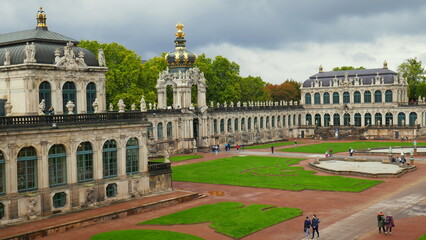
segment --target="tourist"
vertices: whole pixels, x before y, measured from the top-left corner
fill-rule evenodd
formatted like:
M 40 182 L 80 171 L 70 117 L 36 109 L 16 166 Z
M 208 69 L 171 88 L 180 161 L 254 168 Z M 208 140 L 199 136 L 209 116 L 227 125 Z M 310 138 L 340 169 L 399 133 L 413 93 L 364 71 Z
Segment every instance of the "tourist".
M 393 218 L 390 212 L 388 212 L 385 220 L 386 229 L 385 234 L 392 234 L 392 227 L 395 227 Z
M 297 147 L 297 140 L 295 140 L 294 143 L 295 147 Z
M 352 156 L 353 156 L 354 151 L 350 146 L 349 151 L 349 155 Z
M 312 229 L 312 240 L 314 237 L 316 231 L 317 233 L 317 238 L 319 238 L 319 232 L 318 230 L 320 221 L 319 218 L 318 219 L 314 213 L 311 223 Z
M 327 150 L 325 153 L 325 158 L 328 158 L 329 156 L 329 152 Z
M 240 149 L 240 145 L 238 144 L 237 143 L 236 148 L 236 149 L 238 153 Z
M 245 149 L 245 145 L 243 143 L 241 146 L 241 150 L 244 150 Z
M 272 154 L 274 154 L 274 144 L 273 146 L 272 144 L 271 149 Z
M 306 238 L 309 238 L 310 233 L 309 232 L 311 226 L 311 222 L 308 216 L 307 216 L 304 222 L 304 231 L 306 235 Z
M 382 228 L 384 233 L 385 233 L 385 227 L 384 229 L 385 224 L 385 220 L 384 216 L 382 212 L 378 213 L 377 217 L 379 232 L 380 235 L 381 233 Z
M 55 114 L 55 110 L 53 106 L 51 106 L 48 111 L 49 116 L 50 115 L 54 115 Z
M 332 154 L 333 150 L 331 146 L 329 149 L 329 156 L 332 157 Z

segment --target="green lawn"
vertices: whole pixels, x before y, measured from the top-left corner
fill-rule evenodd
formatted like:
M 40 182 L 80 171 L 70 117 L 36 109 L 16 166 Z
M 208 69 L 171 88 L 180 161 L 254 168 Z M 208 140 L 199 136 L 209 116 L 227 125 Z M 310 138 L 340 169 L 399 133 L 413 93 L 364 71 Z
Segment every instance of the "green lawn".
M 210 222 L 210 227 L 216 231 L 234 238 L 240 238 L 273 225 L 301 215 L 302 211 L 296 208 L 290 208 L 278 207 L 270 205 L 252 204 L 245 207 L 243 203 L 235 202 L 220 202 L 222 203 L 210 204 L 178 212 L 140 223 L 146 225 L 164 225 L 187 224 L 192 224 Z
M 187 234 L 175 232 L 159 230 L 147 230 L 144 229 L 140 230 L 122 230 L 105 232 L 92 236 L 89 240 L 158 240 L 162 239 L 185 240 L 203 240 L 203 238 Z
M 306 189 L 318 190 L 337 191 L 359 192 L 376 185 L 383 181 L 367 180 L 337 176 L 325 176 L 313 175 L 314 171 L 307 171 L 299 166 L 289 166 L 298 163 L 301 159 L 255 156 L 236 156 L 233 157 L 173 167 L 173 181 L 180 181 L 210 183 L 254 187 L 265 188 L 269 188 L 298 191 Z
M 413 146 L 413 142 L 380 142 L 360 141 L 355 142 L 345 143 L 326 143 L 314 144 L 306 146 L 295 147 L 291 148 L 280 149 L 279 151 L 288 152 L 292 152 L 315 153 L 324 153 L 329 150 L 331 146 L 333 150 L 333 153 L 344 152 L 348 152 L 348 150 L 351 146 L 355 151 L 358 149 L 362 149 L 382 147 L 389 148 L 390 146 L 394 147 L 395 146 Z M 417 143 L 417 147 L 418 146 L 425 143 Z
M 286 141 L 287 142 L 280 142 L 264 144 L 260 145 L 246 146 L 245 145 L 245 149 L 254 149 L 269 148 L 273 145 L 275 147 L 285 146 L 290 145 L 294 145 L 294 142 L 290 142 Z M 298 144 L 300 144 L 303 142 L 298 142 Z
M 193 159 L 201 158 L 204 156 L 198 155 L 185 155 L 183 156 L 179 156 L 171 157 L 168 159 L 172 162 L 176 162 L 188 160 Z M 154 160 L 150 160 L 150 162 L 164 162 L 164 159 L 156 159 Z
M 426 234 L 424 235 L 417 240 L 426 240 Z

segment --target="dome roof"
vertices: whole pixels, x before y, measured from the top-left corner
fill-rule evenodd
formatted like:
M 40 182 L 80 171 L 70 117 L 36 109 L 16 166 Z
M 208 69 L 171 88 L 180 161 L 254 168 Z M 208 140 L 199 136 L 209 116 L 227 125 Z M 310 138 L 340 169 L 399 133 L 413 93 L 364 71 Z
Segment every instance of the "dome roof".
M 185 37 L 184 39 L 185 33 L 181 30 L 184 26 L 183 24 L 179 23 L 175 26 L 178 30 L 176 34 L 175 46 L 175 51 L 170 53 L 166 54 L 165 58 L 168 64 L 171 73 L 180 71 L 184 72 L 190 68 L 192 68 L 194 64 L 196 61 L 196 55 L 193 53 L 186 50 L 186 42 Z
M 0 66 L 3 66 L 6 59 L 6 52 L 9 51 L 10 55 L 10 64 L 23 64 L 26 57 L 25 50 L 27 43 L 34 43 L 35 49 L 35 55 L 36 63 L 49 64 L 55 64 L 55 50 L 59 50 L 62 57 L 64 54 L 64 47 L 70 42 L 77 46 L 79 42 L 76 40 L 68 37 L 48 30 L 46 23 L 46 13 L 41 9 L 37 13 L 37 27 L 34 29 L 4 34 L 0 34 Z M 84 48 L 74 47 L 73 51 L 77 57 L 80 52 L 84 52 L 84 61 L 89 66 L 99 66 L 98 61 L 93 53 Z

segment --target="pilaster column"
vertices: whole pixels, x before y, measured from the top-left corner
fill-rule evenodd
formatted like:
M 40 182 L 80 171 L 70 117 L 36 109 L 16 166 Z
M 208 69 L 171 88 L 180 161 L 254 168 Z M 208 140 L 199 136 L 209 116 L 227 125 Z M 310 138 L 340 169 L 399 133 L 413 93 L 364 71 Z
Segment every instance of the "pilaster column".
M 5 168 L 6 178 L 6 193 L 16 193 L 18 192 L 17 185 L 17 149 L 18 151 L 16 144 L 10 144 L 9 143 L 8 148 L 6 153 L 8 157 L 7 156 L 5 160 L 5 164 L 6 170 Z
M 93 149 L 93 176 L 94 180 L 102 179 L 103 177 L 103 168 L 102 157 L 103 139 L 98 137 L 97 137 L 94 144 Z
M 49 182 L 48 175 L 49 177 L 48 157 L 48 142 L 46 141 L 42 141 L 40 142 L 41 150 L 41 156 L 39 156 L 41 161 L 37 161 L 41 164 L 38 164 L 38 188 L 40 189 L 44 189 L 49 187 Z
M 120 139 L 117 145 L 118 145 L 117 152 L 117 172 L 118 176 L 125 176 L 126 174 L 126 142 L 127 144 L 126 138 L 128 138 L 124 135 L 120 135 Z

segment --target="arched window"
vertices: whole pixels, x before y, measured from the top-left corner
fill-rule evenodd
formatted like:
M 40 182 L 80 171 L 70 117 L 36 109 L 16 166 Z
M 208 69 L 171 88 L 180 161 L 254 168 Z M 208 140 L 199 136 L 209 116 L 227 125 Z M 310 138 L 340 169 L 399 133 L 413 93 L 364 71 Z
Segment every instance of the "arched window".
M 166 130 L 167 136 L 168 139 L 173 138 L 173 130 L 172 123 L 170 122 L 168 122 L 166 126 Z
M 409 124 L 410 126 L 414 126 L 416 122 L 417 118 L 417 114 L 415 112 L 411 112 L 409 115 Z
M 311 94 L 310 93 L 306 93 L 305 96 L 305 104 L 307 105 L 311 104 Z
M 54 208 L 60 208 L 65 206 L 66 204 L 66 193 L 64 192 L 58 192 L 60 193 L 55 193 L 52 199 L 52 201 Z
M 375 116 L 375 125 L 382 125 L 382 121 L 383 123 L 382 118 L 382 114 L 378 113 L 376 113 Z
M 47 114 L 49 109 L 52 105 L 51 98 L 51 86 L 49 82 L 45 81 L 41 83 L 39 87 L 39 104 L 44 98 L 45 102 L 45 114 Z
M 109 184 L 108 184 L 106 188 L 106 196 L 109 198 L 115 197 L 117 194 L 117 184 L 113 183 Z
M 311 124 L 312 126 L 312 118 L 311 114 L 306 114 L 306 125 L 310 126 Z
M 330 114 L 325 114 L 324 117 L 324 125 L 325 127 L 329 127 L 330 126 L 330 122 L 331 118 L 330 119 Z
M 350 114 L 346 113 L 345 113 L 343 117 L 344 122 L 344 126 L 349 126 L 350 124 Z
M 302 125 L 301 124 L 301 120 L 302 116 L 300 113 L 298 116 L 298 126 Z
M 248 119 L 248 130 L 251 130 L 252 128 L 252 120 L 250 116 Z
M 271 121 L 271 127 L 274 128 L 275 128 L 275 116 L 272 116 Z
M 220 122 L 220 132 L 223 133 L 225 132 L 225 128 L 224 119 L 221 119 Z
M 239 123 L 238 118 L 235 118 L 234 121 L 234 131 L 237 132 L 239 131 Z
M 314 104 L 319 105 L 320 103 L 320 94 L 319 93 L 315 93 L 314 96 Z
M 339 93 L 338 92 L 334 92 L 333 95 L 333 104 L 339 104 Z
M 260 117 L 260 129 L 263 129 L 264 125 L 264 118 L 262 117 Z
M 385 117 L 386 125 L 388 126 L 394 124 L 392 123 L 393 121 L 393 114 L 391 113 L 386 113 Z
M 266 118 L 266 128 L 269 129 L 270 127 L 270 125 L 269 120 L 270 120 L 268 115 Z
M 96 97 L 96 87 L 95 83 L 91 82 L 87 85 L 86 90 L 86 107 L 87 113 L 94 113 L 93 102 L 95 101 Z
M 385 93 L 385 101 L 386 103 L 390 103 L 393 102 L 393 94 L 391 90 L 387 90 Z
M 382 101 L 382 92 L 380 90 L 376 90 L 375 93 L 375 103 L 381 103 Z
M 282 119 L 283 123 L 283 127 L 287 126 L 286 125 L 286 117 L 287 116 L 283 115 L 283 121 Z
M 364 94 L 364 103 L 371 103 L 371 92 L 369 91 L 365 91 Z
M 227 122 L 227 128 L 228 132 L 231 132 L 232 130 L 232 123 L 231 119 L 228 119 Z
M 372 125 L 372 117 L 370 113 L 366 113 L 364 116 L 364 118 L 365 126 Z
M 317 127 L 321 126 L 321 115 L 319 114 L 315 114 L 315 124 Z
M 296 115 L 294 113 L 293 118 L 293 126 L 297 125 L 296 124 Z
M 4 153 L 0 150 L 0 195 L 4 194 L 6 189 L 6 184 L 5 167 L 5 157 Z M 0 218 L 1 220 L 1 215 Z
M 356 113 L 354 117 L 355 125 L 356 126 L 361 126 L 361 114 L 360 113 Z
M 330 104 L 330 94 L 327 92 L 323 94 L 323 104 Z
M 350 96 L 349 92 L 344 92 L 343 95 L 343 103 L 346 104 L 350 102 Z
M 74 111 L 72 112 L 77 113 L 77 105 L 76 88 L 74 83 L 72 82 L 66 82 L 63 86 L 62 92 L 63 108 L 63 113 L 66 114 L 68 113 L 68 110 L 66 106 L 68 101 L 71 101 L 75 104 Z
M 117 176 L 117 149 L 115 140 L 108 140 L 104 143 L 102 153 L 103 173 L 103 177 L 106 178 L 113 177 Z
M 17 161 L 17 177 L 18 191 L 20 192 L 33 190 L 37 189 L 37 160 L 38 160 L 35 148 L 33 147 L 24 147 L 19 151 Z
M 340 115 L 336 113 L 333 115 L 333 120 L 334 126 L 340 126 Z
M 403 112 L 399 112 L 401 113 L 398 113 L 398 126 L 405 126 L 406 122 L 405 118 L 405 114 Z
M 214 128 L 214 134 L 217 134 L 218 132 L 217 119 L 215 119 L 213 120 Z
M 277 127 L 281 127 L 281 116 L 277 116 Z
M 77 150 L 77 181 L 80 182 L 88 181 L 93 180 L 93 151 L 92 146 L 90 142 L 83 142 L 78 145 Z
M 241 129 L 242 131 L 246 131 L 246 127 L 245 118 L 242 118 L 241 121 Z
M 56 144 L 51 147 L 48 154 L 48 158 L 49 178 L 49 186 L 52 187 L 60 185 L 63 185 L 67 183 L 67 177 L 66 156 L 66 152 L 65 147 L 61 144 Z
M 129 174 L 134 174 L 139 172 L 139 144 L 137 138 L 131 138 L 127 141 L 126 148 L 126 174 L 131 175 Z
M 161 122 L 157 124 L 157 139 L 163 139 L 163 125 Z
M 291 124 L 291 115 L 288 115 L 288 125 L 290 128 Z
M 354 94 L 354 103 L 361 103 L 361 93 L 359 91 L 355 91 Z

